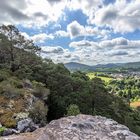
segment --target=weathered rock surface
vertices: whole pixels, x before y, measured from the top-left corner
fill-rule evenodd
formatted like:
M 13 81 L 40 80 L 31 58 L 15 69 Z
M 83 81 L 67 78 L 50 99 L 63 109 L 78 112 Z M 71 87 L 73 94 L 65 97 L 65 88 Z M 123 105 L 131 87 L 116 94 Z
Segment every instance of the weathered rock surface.
M 33 123 L 32 119 L 28 118 L 24 119 L 18 122 L 17 126 L 17 130 L 21 132 L 31 132 L 37 129 L 38 128 L 40 128 L 38 126 Z
M 32 133 L 21 134 L 16 136 L 16 135 L 11 136 L 7 137 L 3 137 L 2 140 L 140 140 L 140 137 L 139 137 L 135 134 L 129 131 L 129 130 L 126 126 L 119 124 L 116 122 L 110 119 L 108 119 L 104 117 L 99 116 L 81 115 L 74 116 L 72 116 L 64 118 L 58 119 L 60 120 L 55 120 L 49 123 L 46 127 L 39 129 L 38 129 Z
M 19 134 L 20 132 L 14 129 L 5 129 L 2 134 L 2 136 L 6 136 L 14 134 Z

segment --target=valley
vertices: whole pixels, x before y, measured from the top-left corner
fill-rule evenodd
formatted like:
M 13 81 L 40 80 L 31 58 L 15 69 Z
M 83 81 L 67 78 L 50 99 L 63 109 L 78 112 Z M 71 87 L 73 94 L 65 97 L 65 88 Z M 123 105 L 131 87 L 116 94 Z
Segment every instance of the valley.
M 140 140 L 140 0 L 0 0 L 0 140 Z

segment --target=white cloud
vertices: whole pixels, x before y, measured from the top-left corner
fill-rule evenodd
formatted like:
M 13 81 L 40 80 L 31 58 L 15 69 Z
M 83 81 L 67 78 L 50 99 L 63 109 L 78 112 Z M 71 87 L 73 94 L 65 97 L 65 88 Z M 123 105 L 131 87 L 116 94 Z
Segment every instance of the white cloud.
M 42 46 L 41 48 L 41 52 L 45 54 L 59 54 L 59 55 L 64 53 L 64 49 L 62 47 L 58 46 L 53 46 L 55 47 L 49 46 Z
M 60 30 L 57 31 L 53 34 L 58 37 L 68 37 L 69 35 L 66 31 Z
M 93 64 L 103 63 L 122 62 L 136 61 L 140 61 L 140 48 L 140 40 L 136 41 L 134 40 L 130 40 L 123 38 L 115 38 L 115 39 L 97 42 L 85 40 L 83 40 L 75 42 L 75 41 L 70 43 L 69 46 L 73 48 L 74 50 L 72 51 L 65 49 L 60 46 L 42 46 L 42 57 L 46 57 L 51 59 L 55 62 L 64 62 L 62 63 L 70 62 L 75 61 L 73 62 L 78 62 L 86 64 L 95 65 Z
M 139 49 L 140 47 L 140 40 L 129 40 L 122 37 L 118 37 L 120 38 L 116 38 L 111 40 L 106 40 L 99 43 L 99 47 L 100 46 L 103 48 L 109 48 L 112 49 L 110 48 L 119 49 L 134 49 L 132 50 L 137 49 Z
M 46 40 L 51 39 L 51 40 L 55 38 L 54 37 L 52 34 L 47 35 L 46 33 L 39 33 L 41 34 L 37 34 L 35 35 L 30 37 L 30 39 L 31 39 L 36 43 L 44 43 Z
M 53 40 L 54 39 L 54 35 L 50 34 L 43 33 L 32 35 L 34 36 L 30 36 L 25 32 L 21 32 L 22 35 L 26 38 L 34 41 L 34 43 L 43 43 L 47 40 Z
M 72 42 L 68 45 L 74 49 L 73 55 L 79 56 L 79 61 L 85 63 L 89 64 L 102 63 L 120 62 L 121 59 L 121 62 L 132 61 L 139 61 L 140 59 L 138 56 L 140 56 L 140 50 L 139 52 L 140 46 L 140 40 L 136 41 L 137 40 L 130 40 L 120 37 L 121 38 L 117 38 L 110 40 L 103 41 L 97 42 L 84 40 L 75 42 Z M 136 53 L 137 51 L 137 55 Z
M 94 48 L 98 49 L 99 47 L 98 43 L 96 42 L 84 40 L 76 42 L 72 42 L 68 45 L 71 47 L 76 49 L 77 50 L 85 49 L 90 48 Z
M 114 29 L 115 32 L 125 33 L 128 32 L 132 32 L 136 30 L 136 29 L 140 29 L 140 11 L 139 9 L 140 5 L 140 1 L 138 0 L 133 0 L 130 2 L 129 2 L 126 0 L 115 0 L 117 1 L 113 4 L 110 4 L 106 6 L 104 6 L 91 14 L 89 17 L 89 23 L 96 24 L 98 26 L 107 26 Z
M 83 11 L 83 13 L 87 15 L 87 16 L 92 12 L 98 9 L 99 7 L 99 6 L 103 5 L 103 1 L 101 0 L 70 0 L 68 4 L 68 8 L 71 10 L 78 10 L 79 9 Z
M 22 26 L 29 27 L 35 26 L 36 27 L 46 26 L 50 22 L 57 22 L 59 18 L 63 15 L 63 11 L 66 6 L 66 1 L 59 2 L 54 4 L 52 4 L 52 2 L 45 0 L 22 0 L 19 2 L 16 0 L 8 1 L 10 0 L 3 0 L 5 1 L 0 1 L 0 24 L 22 24 Z
M 78 21 L 74 21 L 67 26 L 67 30 L 71 38 L 73 38 L 79 36 L 84 35 L 84 27 L 77 22 Z
M 70 37 L 71 39 L 75 38 L 79 36 L 95 36 L 93 37 L 98 38 L 107 39 L 109 35 L 110 31 L 108 30 L 103 29 L 99 29 L 98 27 L 87 26 L 83 27 L 85 26 L 79 24 L 77 21 L 73 21 L 73 22 L 67 25 L 67 33 Z M 66 35 L 66 32 L 65 33 Z
M 3 0 L 5 1 L 0 1 L 0 24 L 21 24 L 26 27 L 40 27 L 45 26 L 52 22 L 56 23 L 64 16 L 65 16 L 64 10 L 67 8 L 71 10 L 76 10 L 80 9 L 84 14 L 88 16 L 88 22 L 92 24 L 96 24 L 98 26 L 107 26 L 114 29 L 115 32 L 119 32 L 123 33 L 128 32 L 132 32 L 137 29 L 140 29 L 140 11 L 139 9 L 140 5 L 140 1 L 138 0 L 130 0 L 130 2 L 127 1 L 129 0 L 116 0 L 116 2 L 108 5 L 104 5 L 102 0 L 22 0 L 19 2 L 16 0 L 8 1 L 10 0 Z M 80 30 L 82 34 L 83 33 L 82 31 L 83 27 L 78 23 L 75 21 L 68 26 L 68 30 L 70 30 L 71 35 L 69 36 L 74 37 L 76 34 L 77 36 Z M 71 30 L 75 27 L 76 31 Z
M 71 60 L 72 58 L 73 57 L 71 52 L 67 49 L 65 49 L 60 46 L 42 46 L 41 48 L 42 52 L 41 50 L 41 55 L 43 58 L 47 58 L 51 59 L 55 62 L 57 63 L 62 62 L 67 62 Z

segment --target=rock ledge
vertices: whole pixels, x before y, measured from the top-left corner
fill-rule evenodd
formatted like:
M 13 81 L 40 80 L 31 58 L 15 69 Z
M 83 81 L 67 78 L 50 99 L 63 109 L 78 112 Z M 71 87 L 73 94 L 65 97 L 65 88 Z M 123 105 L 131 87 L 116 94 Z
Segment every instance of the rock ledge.
M 140 140 L 140 137 L 139 137 L 135 134 L 129 131 L 129 130 L 126 126 L 122 125 L 111 119 L 108 119 L 104 117 L 98 116 L 83 115 L 79 114 L 81 115 L 67 117 L 52 121 L 46 127 L 39 129 L 38 129 L 32 133 L 21 134 L 19 135 L 15 135 L 7 137 L 3 137 L 2 140 Z

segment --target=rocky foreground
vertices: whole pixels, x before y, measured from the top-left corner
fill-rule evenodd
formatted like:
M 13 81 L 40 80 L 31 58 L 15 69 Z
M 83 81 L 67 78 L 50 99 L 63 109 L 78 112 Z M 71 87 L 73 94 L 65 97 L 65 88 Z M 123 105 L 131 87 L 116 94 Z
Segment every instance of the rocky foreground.
M 37 130 L 31 133 L 22 134 L 18 135 L 14 135 L 6 137 L 2 137 L 0 140 L 140 140 L 140 137 L 139 137 L 135 134 L 129 131 L 129 130 L 126 126 L 119 124 L 115 121 L 111 119 L 108 119 L 104 117 L 99 116 L 81 115 L 76 115 L 78 116 L 73 116 L 62 118 L 58 120 L 55 120 L 51 122 L 45 127 Z

